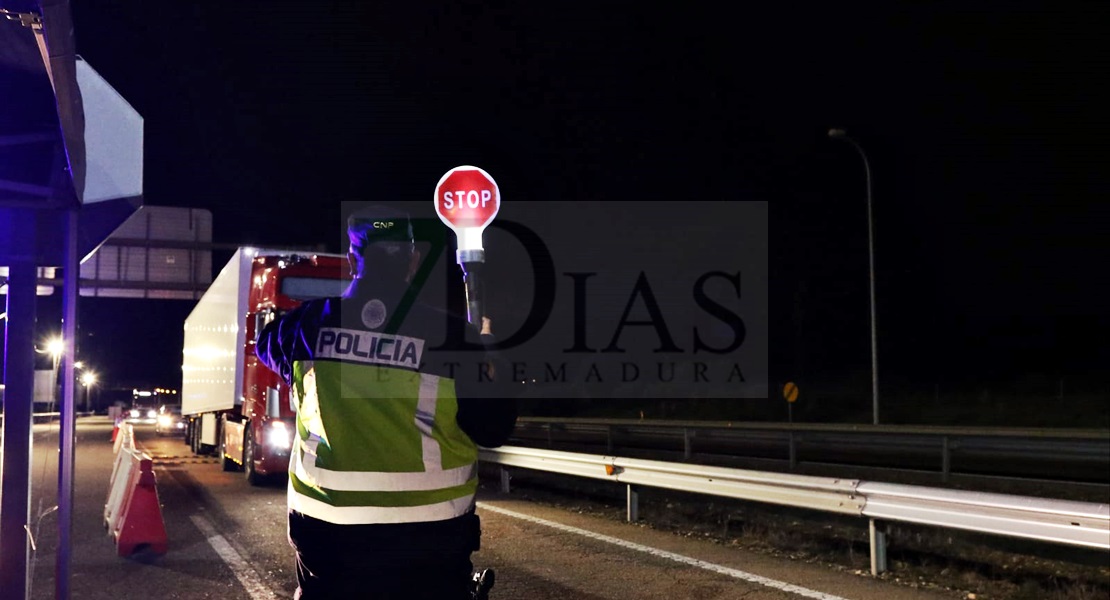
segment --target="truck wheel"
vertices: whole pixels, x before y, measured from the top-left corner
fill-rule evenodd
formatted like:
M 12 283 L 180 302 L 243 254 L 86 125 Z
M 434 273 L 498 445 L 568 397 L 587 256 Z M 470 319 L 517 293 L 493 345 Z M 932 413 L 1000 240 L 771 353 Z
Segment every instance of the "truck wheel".
M 251 427 L 247 426 L 244 430 L 244 441 L 243 468 L 246 479 L 251 486 L 261 486 L 264 481 L 264 477 L 255 470 L 254 462 L 255 444 Z
M 190 449 L 195 456 L 201 456 L 199 424 L 195 419 L 191 426 L 190 443 Z
M 226 435 L 220 438 L 219 448 L 218 450 L 223 471 L 228 472 L 238 471 L 239 465 L 228 456 L 226 444 Z

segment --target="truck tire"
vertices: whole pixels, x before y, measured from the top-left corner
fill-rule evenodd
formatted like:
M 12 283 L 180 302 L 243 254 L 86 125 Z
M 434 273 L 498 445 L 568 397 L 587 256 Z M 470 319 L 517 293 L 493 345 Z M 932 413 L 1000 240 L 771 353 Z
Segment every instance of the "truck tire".
M 243 472 L 248 483 L 253 486 L 260 486 L 265 482 L 265 478 L 255 470 L 254 462 L 255 444 L 251 427 L 247 426 L 244 431 Z
M 201 454 L 199 424 L 199 419 L 194 419 L 190 426 L 190 449 L 195 456 L 200 456 Z
M 240 468 L 238 464 L 228 456 L 226 444 L 226 432 L 221 431 L 222 434 L 220 438 L 218 451 L 223 471 L 228 472 L 236 471 Z

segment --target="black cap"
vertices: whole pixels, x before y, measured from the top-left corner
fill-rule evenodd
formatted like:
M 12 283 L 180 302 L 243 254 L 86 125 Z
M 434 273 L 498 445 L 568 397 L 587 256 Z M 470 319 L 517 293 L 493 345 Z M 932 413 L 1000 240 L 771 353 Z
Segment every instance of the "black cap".
M 414 240 L 412 225 L 409 215 L 403 211 L 385 206 L 375 205 L 358 209 L 349 215 L 347 228 L 351 251 L 362 255 L 370 248 L 381 250 L 390 255 L 394 255 L 405 249 L 411 250 Z

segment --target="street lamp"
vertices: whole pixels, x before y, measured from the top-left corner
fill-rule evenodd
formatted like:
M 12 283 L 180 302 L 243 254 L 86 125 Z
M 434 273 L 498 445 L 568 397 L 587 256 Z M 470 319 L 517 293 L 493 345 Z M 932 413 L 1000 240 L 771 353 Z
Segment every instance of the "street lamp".
M 61 337 L 53 337 L 46 341 L 44 350 L 35 349 L 35 351 L 41 354 L 50 354 L 52 357 L 52 369 L 51 373 L 52 383 L 52 391 L 51 396 L 53 401 L 57 402 L 58 380 L 58 371 L 60 359 L 65 350 L 64 341 Z
M 62 338 L 53 338 L 47 341 L 46 351 L 52 355 L 55 370 L 57 368 L 60 357 L 64 351 L 64 343 Z
M 872 381 L 873 403 L 873 424 L 879 424 L 879 396 L 877 354 L 877 331 L 874 254 L 874 230 L 872 208 L 872 193 L 871 172 L 868 159 L 862 148 L 855 140 L 848 136 L 844 129 L 835 128 L 828 130 L 828 136 L 833 139 L 843 140 L 851 144 L 858 152 L 863 161 L 866 178 L 866 190 L 868 229 L 869 268 L 870 302 L 871 337 Z
M 90 387 L 96 383 L 97 379 L 95 372 L 87 370 L 82 373 L 81 380 L 85 387 L 85 412 L 90 413 Z

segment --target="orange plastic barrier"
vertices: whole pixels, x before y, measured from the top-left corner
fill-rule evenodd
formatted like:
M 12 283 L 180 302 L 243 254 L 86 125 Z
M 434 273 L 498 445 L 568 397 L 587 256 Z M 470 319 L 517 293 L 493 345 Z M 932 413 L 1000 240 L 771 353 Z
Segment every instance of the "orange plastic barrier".
M 147 547 L 151 552 L 161 555 L 167 552 L 168 542 L 160 507 L 155 478 L 150 457 L 133 452 L 133 461 L 137 461 L 138 465 L 130 470 L 127 486 L 116 527 L 112 532 L 117 546 L 117 555 L 127 557 L 142 547 Z
M 127 557 L 143 547 L 158 555 L 167 553 L 168 543 L 157 492 L 155 475 L 152 469 L 152 458 L 133 447 L 133 431 L 129 424 L 123 427 L 116 441 L 117 454 L 109 486 L 109 492 L 104 514 L 105 524 L 117 547 L 117 555 Z

